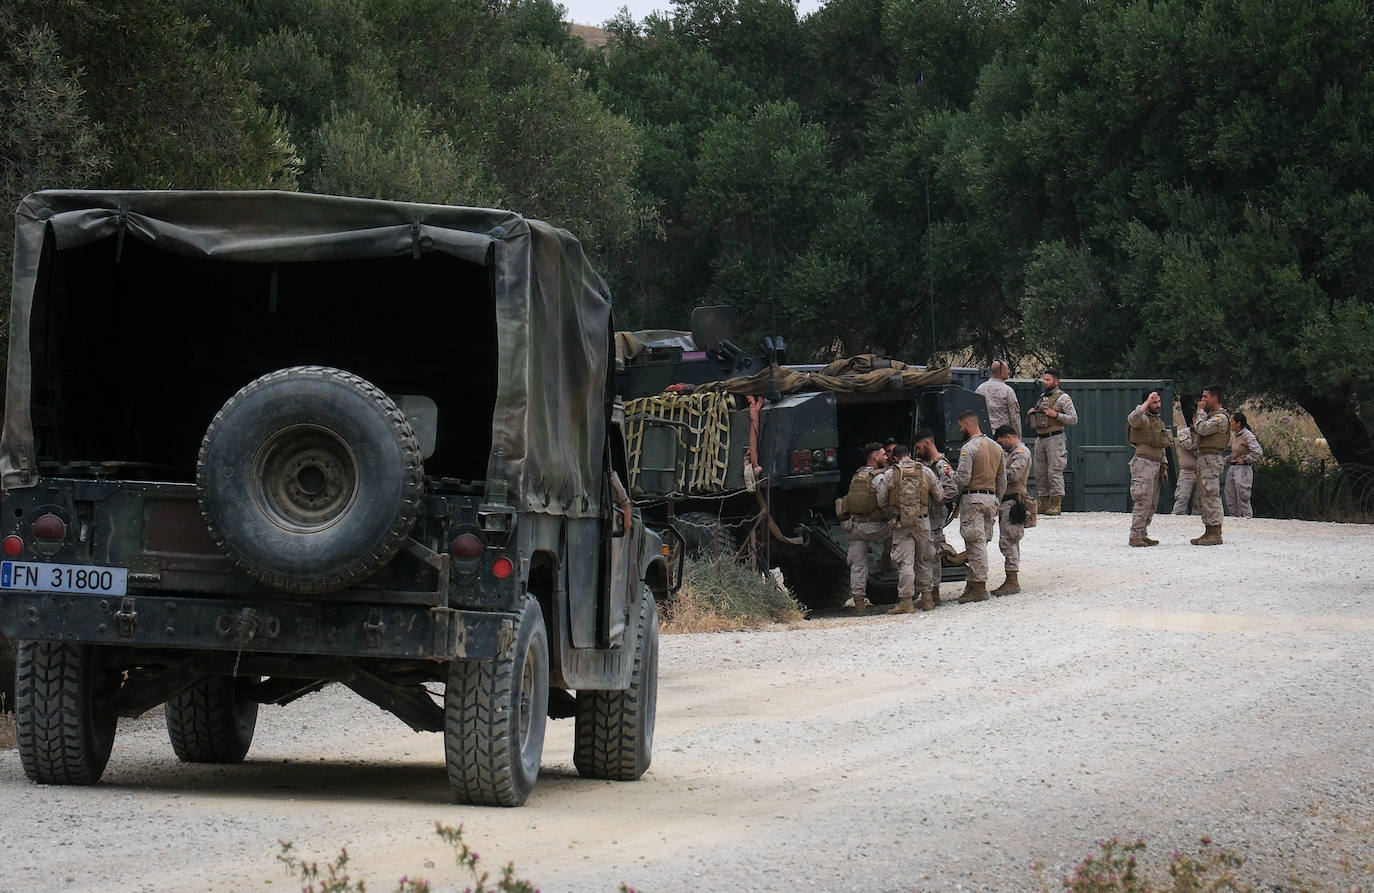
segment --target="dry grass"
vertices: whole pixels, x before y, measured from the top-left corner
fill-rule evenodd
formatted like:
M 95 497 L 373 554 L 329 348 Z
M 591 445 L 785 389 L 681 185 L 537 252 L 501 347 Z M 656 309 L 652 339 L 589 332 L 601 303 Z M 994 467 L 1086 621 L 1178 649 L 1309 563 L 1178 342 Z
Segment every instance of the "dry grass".
M 690 559 L 686 564 L 684 585 L 670 605 L 662 627 L 664 633 L 730 632 L 764 627 L 777 623 L 790 623 L 802 620 L 806 612 L 789 591 L 781 587 L 770 577 L 763 576 L 728 557 Z
M 15 722 L 13 714 L 7 713 L 0 713 L 0 750 L 13 749 L 16 745 L 16 737 Z

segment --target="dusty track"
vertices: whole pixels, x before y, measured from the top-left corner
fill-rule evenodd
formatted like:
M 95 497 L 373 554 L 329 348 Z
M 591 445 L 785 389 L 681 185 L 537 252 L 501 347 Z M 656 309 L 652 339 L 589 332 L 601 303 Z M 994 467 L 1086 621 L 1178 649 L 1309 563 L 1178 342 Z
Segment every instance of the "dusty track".
M 157 716 L 124 723 L 104 783 L 91 789 L 39 788 L 25 781 L 14 751 L 0 752 L 0 832 L 9 853 L 0 865 L 0 890 L 296 889 L 274 862 L 279 837 L 320 860 L 344 845 L 373 890 L 418 873 L 443 884 L 459 878 L 432 825 L 462 823 L 486 865 L 509 861 L 544 890 L 614 890 L 622 880 L 641 890 L 1020 890 L 1032 885 L 1031 861 L 1043 860 L 1053 880 L 1104 836 L 1144 837 L 1156 859 L 1205 835 L 1248 854 L 1250 879 L 1280 885 L 1291 871 L 1340 883 L 1339 860 L 1374 861 L 1374 528 L 1260 520 L 1227 523 L 1223 548 L 1200 549 L 1185 542 L 1201 528 L 1196 518 L 1161 518 L 1151 531 L 1166 543 L 1154 549 L 1127 549 L 1125 515 L 1095 514 L 1046 519 L 1024 541 L 1023 595 L 911 617 L 819 621 L 791 631 L 665 638 L 654 766 L 640 783 L 583 782 L 572 769 L 571 721 L 552 723 L 541 778 L 525 809 L 460 808 L 448 802 L 439 735 L 414 735 L 388 715 L 334 688 L 284 709 L 264 710 L 248 764 L 225 769 L 178 765 Z

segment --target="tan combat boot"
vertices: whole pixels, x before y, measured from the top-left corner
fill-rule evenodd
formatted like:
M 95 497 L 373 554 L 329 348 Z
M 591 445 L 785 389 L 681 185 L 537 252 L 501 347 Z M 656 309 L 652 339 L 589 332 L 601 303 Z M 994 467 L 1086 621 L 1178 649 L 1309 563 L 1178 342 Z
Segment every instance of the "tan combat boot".
M 1131 538 L 1128 544 L 1132 547 L 1149 547 L 1151 544 L 1148 540 L 1140 538 Z
M 1205 525 L 1205 531 L 1203 535 L 1190 541 L 1192 544 L 1205 546 L 1210 545 L 1218 545 L 1223 544 L 1221 533 L 1221 524 L 1215 525 Z
M 1151 546 L 1155 546 L 1160 544 L 1160 541 L 1146 536 L 1145 541 L 1146 545 Z
M 921 611 L 930 611 L 934 609 L 937 603 L 934 600 L 932 591 L 927 591 L 921 594 L 918 606 Z
M 887 612 L 890 615 L 913 614 L 915 610 L 912 597 L 900 597 L 896 606 Z
M 940 589 L 938 584 L 932 588 L 929 594 L 933 606 L 937 607 L 943 604 L 940 595 Z
M 869 605 L 869 600 L 865 597 L 856 596 L 852 599 L 854 603 L 850 610 L 852 615 L 861 617 L 866 616 L 867 608 Z
M 1056 516 L 1060 515 L 1062 511 L 1062 495 L 1057 495 L 1049 498 L 1049 504 L 1044 510 L 1040 512 L 1041 515 Z
M 995 596 L 1004 596 L 1014 594 L 1021 592 L 1018 577 L 1018 572 L 1012 571 L 1006 573 L 1006 578 L 1003 584 L 990 593 Z
M 967 581 L 963 592 L 957 601 L 961 604 L 984 601 L 988 598 L 988 594 L 985 582 L 979 581 Z

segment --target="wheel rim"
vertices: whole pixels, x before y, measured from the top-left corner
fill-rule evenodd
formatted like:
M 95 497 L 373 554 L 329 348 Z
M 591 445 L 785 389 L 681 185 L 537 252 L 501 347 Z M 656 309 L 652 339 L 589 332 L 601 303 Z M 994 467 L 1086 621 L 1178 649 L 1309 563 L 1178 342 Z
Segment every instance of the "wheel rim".
M 530 746 L 530 737 L 533 724 L 533 694 L 536 682 L 535 675 L 535 646 L 533 642 L 526 652 L 523 663 L 519 695 L 518 714 L 520 750 L 521 755 L 528 754 Z
M 293 425 L 275 432 L 259 450 L 254 463 L 255 498 L 266 516 L 283 529 L 293 532 L 308 533 L 330 527 L 349 512 L 357 498 L 359 476 L 358 461 L 349 446 L 331 430 L 313 425 Z

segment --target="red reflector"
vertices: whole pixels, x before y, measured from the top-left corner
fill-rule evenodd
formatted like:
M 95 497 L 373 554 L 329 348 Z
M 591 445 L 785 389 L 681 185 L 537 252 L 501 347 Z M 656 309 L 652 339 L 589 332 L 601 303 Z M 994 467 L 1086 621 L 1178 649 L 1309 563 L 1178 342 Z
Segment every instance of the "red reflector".
M 22 553 L 24 546 L 22 539 L 16 535 L 9 535 L 4 541 L 3 549 L 5 554 L 10 557 L 16 557 Z
M 45 514 L 35 521 L 32 528 L 35 536 L 44 540 L 56 540 L 65 539 L 67 532 L 66 524 L 58 517 L 52 514 Z
M 471 532 L 462 534 L 454 540 L 450 548 L 450 553 L 454 558 L 471 560 L 480 556 L 483 550 L 483 544 L 480 538 Z
M 499 579 L 506 579 L 510 577 L 514 570 L 513 563 L 507 557 L 500 557 L 493 562 L 491 569 L 492 574 Z

